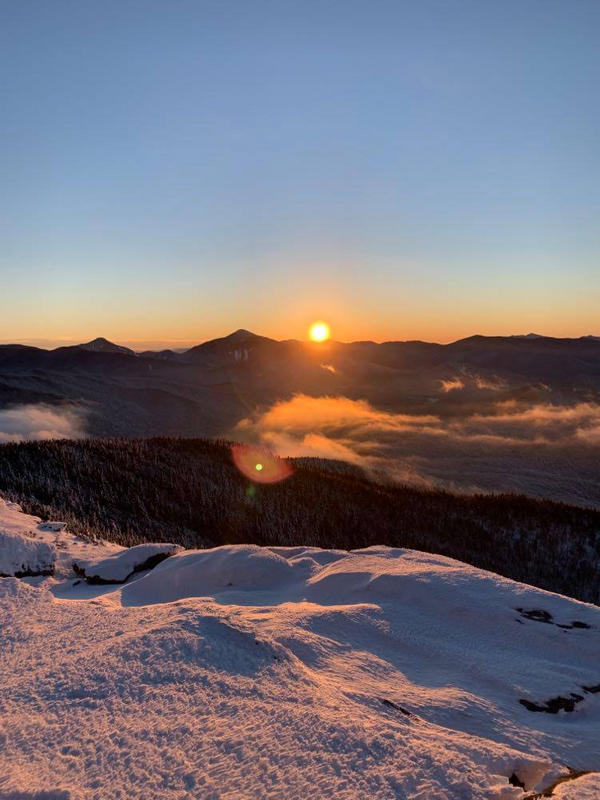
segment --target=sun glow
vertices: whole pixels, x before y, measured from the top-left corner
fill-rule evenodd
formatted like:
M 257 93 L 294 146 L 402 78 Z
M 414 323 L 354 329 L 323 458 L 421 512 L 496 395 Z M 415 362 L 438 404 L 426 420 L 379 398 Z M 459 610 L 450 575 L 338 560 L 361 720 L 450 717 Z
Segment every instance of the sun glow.
M 330 329 L 328 324 L 324 322 L 320 321 L 312 324 L 309 330 L 309 336 L 312 341 L 317 342 L 323 342 L 330 338 Z

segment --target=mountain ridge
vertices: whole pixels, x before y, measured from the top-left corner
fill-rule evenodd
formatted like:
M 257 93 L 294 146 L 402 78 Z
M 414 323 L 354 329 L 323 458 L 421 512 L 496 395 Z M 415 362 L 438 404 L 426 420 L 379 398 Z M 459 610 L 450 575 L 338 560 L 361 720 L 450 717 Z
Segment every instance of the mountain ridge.
M 600 341 L 593 339 L 524 338 L 475 336 L 446 345 L 423 342 L 358 343 L 278 341 L 243 330 L 202 344 L 181 355 L 169 351 L 134 354 L 103 344 L 100 352 L 75 346 L 49 351 L 26 346 L 0 346 L 0 411 L 7 427 L 0 426 L 0 439 L 20 436 L 31 437 L 32 406 L 54 409 L 35 413 L 40 418 L 70 413 L 82 421 L 73 428 L 73 435 L 141 437 L 156 436 L 228 437 L 269 441 L 279 453 L 314 455 L 334 450 L 359 463 L 365 456 L 404 478 L 485 491 L 512 490 L 599 507 L 600 487 L 594 441 L 600 425 Z M 39 423 L 37 435 L 48 437 L 56 428 Z
M 499 335 L 483 334 L 474 334 L 444 343 L 419 339 L 411 339 L 403 340 L 397 339 L 376 341 L 372 340 L 359 340 L 343 341 L 332 339 L 325 343 L 316 343 L 300 339 L 277 339 L 252 332 L 246 329 L 240 328 L 226 335 L 203 341 L 184 349 L 174 349 L 166 347 L 160 350 L 151 349 L 138 351 L 110 340 L 104 336 L 100 336 L 88 342 L 59 346 L 55 348 L 48 348 L 14 342 L 0 344 L 0 348 L 19 348 L 47 352 L 76 348 L 99 353 L 112 353 L 117 352 L 132 355 L 142 355 L 148 357 L 165 353 L 181 356 L 209 345 L 222 344 L 240 345 L 245 343 L 268 342 L 276 344 L 286 344 L 290 343 L 305 344 L 312 346 L 330 343 L 341 346 L 366 345 L 373 346 L 390 345 L 426 345 L 446 348 L 473 340 L 478 341 L 519 340 L 530 341 L 547 340 L 557 342 L 583 342 L 588 341 L 600 342 L 600 335 L 586 334 L 576 337 L 563 337 L 532 333 Z

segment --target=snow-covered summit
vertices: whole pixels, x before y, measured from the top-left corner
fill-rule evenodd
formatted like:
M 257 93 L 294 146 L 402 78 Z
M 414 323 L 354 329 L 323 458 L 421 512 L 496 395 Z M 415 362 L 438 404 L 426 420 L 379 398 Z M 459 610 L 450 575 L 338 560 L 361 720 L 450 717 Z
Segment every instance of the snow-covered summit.
M 144 576 L 117 587 L 96 587 L 78 583 L 66 569 L 68 553 L 85 547 L 64 531 L 42 533 L 59 538 L 62 570 L 43 580 L 0 578 L 0 796 L 34 797 L 37 791 L 66 800 L 117 798 L 291 798 L 310 797 L 459 800 L 527 797 L 555 785 L 554 797 L 583 799 L 599 797 L 600 672 L 598 667 L 600 608 L 511 581 L 444 557 L 408 550 L 373 548 L 351 552 L 310 548 L 231 546 L 174 554 Z M 0 521 L 8 507 L 0 504 Z

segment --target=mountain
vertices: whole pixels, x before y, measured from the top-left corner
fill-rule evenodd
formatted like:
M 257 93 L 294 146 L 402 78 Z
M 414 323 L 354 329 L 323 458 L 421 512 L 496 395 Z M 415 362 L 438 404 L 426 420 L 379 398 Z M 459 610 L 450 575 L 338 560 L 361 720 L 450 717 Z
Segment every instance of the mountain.
M 303 382 L 320 379 L 326 389 L 332 373 L 322 369 L 325 362 L 344 373 L 344 380 L 363 388 L 362 378 L 374 375 L 391 377 L 390 369 L 400 375 L 417 371 L 430 385 L 440 375 L 448 377 L 450 371 L 475 369 L 494 370 L 515 381 L 549 381 L 556 387 L 572 382 L 576 376 L 593 383 L 590 388 L 600 388 L 600 338 L 591 336 L 574 339 L 559 339 L 531 334 L 526 336 L 498 337 L 473 336 L 445 345 L 415 341 L 374 343 L 366 341 L 345 344 L 331 341 L 320 344 L 292 340 L 278 341 L 241 329 L 225 337 L 205 342 L 181 353 L 172 350 L 146 351 L 140 354 L 100 337 L 88 343 L 49 351 L 20 345 L 0 345 L 0 363 L 5 371 L 29 367 L 37 369 L 71 366 L 79 373 L 98 371 L 100 363 L 107 372 L 110 364 L 126 365 L 133 371 L 140 368 L 136 363 L 139 354 L 149 361 L 167 360 L 181 365 L 180 375 L 186 378 L 211 375 L 217 370 L 235 370 L 242 367 L 255 371 L 277 372 L 278 387 L 282 376 L 293 385 L 283 384 L 287 391 L 304 390 Z M 108 355 L 129 356 L 127 361 L 105 361 Z M 152 371 L 147 364 L 141 371 Z M 190 366 L 197 367 L 191 374 Z
M 240 329 L 227 336 L 206 342 L 191 348 L 181 355 L 181 361 L 212 366 L 248 361 L 251 353 L 254 359 L 259 354 L 265 355 L 265 353 L 274 354 L 281 343 L 269 338 L 260 336 L 244 329 Z
M 592 800 L 600 793 L 598 639 L 600 608 L 520 584 L 439 555 L 379 546 L 348 552 L 304 545 L 296 547 L 234 545 L 175 553 L 154 568 L 117 585 L 90 586 L 73 572 L 73 561 L 128 558 L 131 554 L 113 546 L 82 541 L 59 523 L 43 523 L 0 500 L 0 530 L 10 528 L 11 540 L 55 554 L 55 574 L 32 578 L 0 578 L 0 712 L 9 735 L 3 736 L 1 797 L 71 800 L 87 797 L 143 797 L 147 799 L 304 797 L 476 800 L 546 797 Z
M 534 333 L 530 333 L 525 335 L 522 334 L 514 335 L 510 338 L 538 339 L 543 338 L 545 338 L 544 336 L 539 334 Z
M 136 355 L 134 351 L 130 349 L 113 343 L 102 337 L 99 337 L 89 342 L 76 346 L 81 349 L 93 352 L 112 353 L 118 353 L 135 356 Z
M 201 344 L 184 353 L 149 351 L 139 355 L 111 343 L 57 348 L 51 351 L 17 345 L 0 346 L 0 440 L 21 435 L 13 413 L 3 429 L 2 409 L 40 405 L 71 410 L 83 419 L 85 432 L 93 436 L 191 436 L 252 437 L 268 442 L 284 454 L 331 455 L 369 464 L 408 481 L 469 491 L 513 491 L 600 507 L 600 469 L 594 430 L 600 427 L 600 341 L 587 337 L 575 339 L 472 336 L 446 345 L 416 341 L 375 343 L 366 340 L 352 343 L 279 341 L 240 329 L 231 335 Z M 49 436 L 45 427 L 32 431 L 28 416 L 22 436 Z M 346 401 L 344 425 L 335 406 L 336 398 Z M 286 406 L 288 417 L 269 415 L 269 410 Z M 277 425 L 277 430 L 264 430 L 264 422 Z
M 177 360 L 179 354 L 171 349 L 167 349 L 160 351 L 143 351 L 137 354 L 139 357 L 161 360 L 168 360 L 173 361 Z

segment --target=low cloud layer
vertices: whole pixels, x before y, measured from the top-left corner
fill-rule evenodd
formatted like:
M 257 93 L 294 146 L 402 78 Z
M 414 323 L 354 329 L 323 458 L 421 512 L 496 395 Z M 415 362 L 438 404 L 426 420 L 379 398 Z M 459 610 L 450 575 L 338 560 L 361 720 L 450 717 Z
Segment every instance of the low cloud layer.
M 439 381 L 440 385 L 440 392 L 445 393 L 453 391 L 457 391 L 468 388 L 473 388 L 496 392 L 502 391 L 507 388 L 507 384 L 505 380 L 497 376 L 483 376 L 476 374 L 471 374 L 467 371 L 463 371 L 460 376 L 455 376 L 448 379 Z
M 445 419 L 435 415 L 410 415 L 378 410 L 365 401 L 338 397 L 316 398 L 298 394 L 289 401 L 279 402 L 255 418 L 241 420 L 235 434 L 259 442 L 283 456 L 311 456 L 344 460 L 413 484 L 471 491 L 516 491 L 591 505 L 600 505 L 600 470 L 597 465 L 600 448 L 600 405 L 584 403 L 572 406 L 528 405 L 512 401 L 495 404 L 483 413 Z
M 24 405 L 16 407 L 0 409 L 0 443 L 15 442 L 27 440 L 40 440 L 74 438 L 81 438 L 85 436 L 85 418 L 81 411 L 72 407 L 67 407 L 43 405 Z

